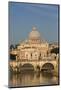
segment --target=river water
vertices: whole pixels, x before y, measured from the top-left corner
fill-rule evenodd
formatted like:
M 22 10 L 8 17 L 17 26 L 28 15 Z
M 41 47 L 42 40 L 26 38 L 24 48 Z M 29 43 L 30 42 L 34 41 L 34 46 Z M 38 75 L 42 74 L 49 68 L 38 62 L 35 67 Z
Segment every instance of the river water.
M 10 74 L 9 77 L 10 75 L 9 80 L 9 87 L 15 87 L 28 86 L 42 85 L 49 85 L 58 84 L 58 77 L 52 75 L 48 73 L 46 74 L 41 73 L 27 72 L 28 73 L 15 74 Z

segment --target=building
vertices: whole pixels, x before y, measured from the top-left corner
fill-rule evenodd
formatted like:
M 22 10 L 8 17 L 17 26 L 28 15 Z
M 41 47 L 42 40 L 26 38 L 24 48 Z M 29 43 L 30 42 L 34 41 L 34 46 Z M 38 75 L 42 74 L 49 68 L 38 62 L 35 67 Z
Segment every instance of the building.
M 33 27 L 31 32 L 29 34 L 28 39 L 19 44 L 19 46 L 17 48 L 17 54 L 19 59 L 27 59 L 32 60 L 36 59 L 39 60 L 37 59 L 42 58 L 46 56 L 47 56 L 48 51 L 49 47 L 49 44 L 45 41 L 41 40 L 41 38 L 40 34 L 36 28 L 34 27 Z M 15 51 L 12 52 L 15 53 Z
M 29 33 L 28 37 L 29 38 L 25 40 L 20 43 L 17 47 L 17 48 L 11 51 L 10 54 L 16 55 L 16 60 L 12 62 L 13 61 L 10 61 L 10 65 L 14 67 L 18 66 L 19 68 L 20 63 L 23 67 L 24 64 L 30 64 L 34 66 L 35 69 L 37 65 L 38 66 L 41 68 L 43 65 L 44 67 L 44 63 L 45 64 L 49 66 L 48 68 L 53 65 L 55 68 L 57 64 L 57 62 L 56 57 L 54 60 L 54 56 L 55 57 L 57 56 L 55 54 L 51 54 L 50 51 L 51 45 L 49 48 L 49 43 L 44 40 L 42 40 L 41 36 L 37 29 L 35 28 L 37 27 L 33 27 L 31 32 Z M 50 66 L 48 65 L 51 64 Z

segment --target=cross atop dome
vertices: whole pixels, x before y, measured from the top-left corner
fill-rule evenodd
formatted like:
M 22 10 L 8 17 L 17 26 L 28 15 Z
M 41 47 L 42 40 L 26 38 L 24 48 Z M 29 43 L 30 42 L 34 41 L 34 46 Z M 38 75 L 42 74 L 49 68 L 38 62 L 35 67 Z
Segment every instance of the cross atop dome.
M 32 30 L 36 30 L 38 29 L 34 26 L 33 25 Z

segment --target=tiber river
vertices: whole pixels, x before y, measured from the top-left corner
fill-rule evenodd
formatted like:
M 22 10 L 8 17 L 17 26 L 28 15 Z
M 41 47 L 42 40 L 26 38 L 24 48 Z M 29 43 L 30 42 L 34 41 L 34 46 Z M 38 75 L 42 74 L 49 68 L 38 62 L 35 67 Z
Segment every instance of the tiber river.
M 26 73 L 16 74 L 10 74 L 9 81 L 9 87 L 15 87 L 28 86 L 42 85 L 49 85 L 58 84 L 58 77 L 52 75 L 48 73 L 43 73 L 39 72 L 41 73 L 36 72 L 38 73 L 30 72 L 24 72 Z

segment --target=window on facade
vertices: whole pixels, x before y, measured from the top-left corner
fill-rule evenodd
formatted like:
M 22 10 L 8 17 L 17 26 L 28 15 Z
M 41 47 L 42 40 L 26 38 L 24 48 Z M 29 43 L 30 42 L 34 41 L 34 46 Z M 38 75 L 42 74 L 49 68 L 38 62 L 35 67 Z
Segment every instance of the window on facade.
M 41 58 L 41 54 L 40 52 L 40 56 Z
M 37 57 L 37 54 L 35 54 L 35 57 Z
M 54 58 L 56 59 L 56 55 Z
M 31 54 L 31 59 L 32 57 L 32 52 Z
M 48 52 L 47 50 L 47 54 L 48 56 Z
M 26 54 L 26 58 L 28 58 L 28 54 Z
M 36 53 L 35 56 L 37 56 Z

